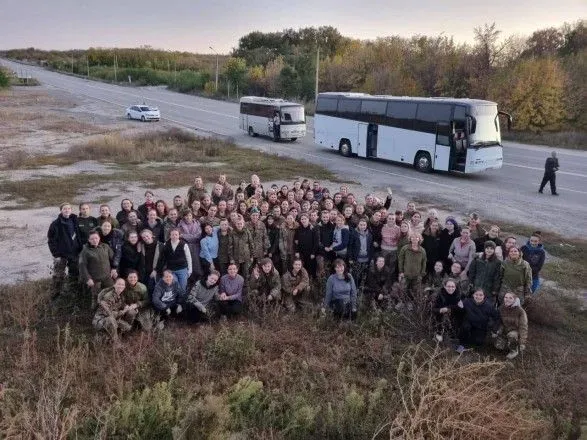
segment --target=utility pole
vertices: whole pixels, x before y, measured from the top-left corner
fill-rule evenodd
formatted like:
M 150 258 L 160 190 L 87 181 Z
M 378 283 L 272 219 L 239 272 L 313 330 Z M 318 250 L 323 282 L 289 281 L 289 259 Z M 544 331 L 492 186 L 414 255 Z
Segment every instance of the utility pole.
M 215 82 L 215 89 L 216 93 L 218 91 L 219 71 L 219 55 L 214 48 L 210 46 L 209 48 L 216 54 L 216 63 Z
M 315 84 L 315 107 L 317 106 L 317 102 L 319 89 L 319 74 L 320 54 L 320 47 L 318 43 L 317 47 L 316 58 L 316 63 Z

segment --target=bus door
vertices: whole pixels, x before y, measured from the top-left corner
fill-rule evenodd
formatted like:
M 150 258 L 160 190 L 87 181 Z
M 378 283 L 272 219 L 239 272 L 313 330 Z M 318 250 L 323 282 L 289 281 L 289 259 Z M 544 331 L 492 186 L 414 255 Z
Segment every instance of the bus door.
M 366 157 L 375 158 L 377 157 L 378 129 L 378 126 L 375 124 L 369 124 L 367 132 L 367 138 Z
M 442 121 L 437 123 L 436 132 L 435 150 L 433 168 L 440 171 L 447 171 L 450 169 L 451 149 L 451 123 Z
M 449 170 L 453 171 L 464 172 L 465 170 L 467 155 L 468 144 L 466 127 L 466 123 L 462 120 L 453 122 L 452 132 L 450 137 L 451 147 L 451 153 Z
M 358 123 L 358 130 L 357 149 L 356 154 L 360 157 L 367 157 L 367 146 L 368 138 L 369 124 L 363 123 Z

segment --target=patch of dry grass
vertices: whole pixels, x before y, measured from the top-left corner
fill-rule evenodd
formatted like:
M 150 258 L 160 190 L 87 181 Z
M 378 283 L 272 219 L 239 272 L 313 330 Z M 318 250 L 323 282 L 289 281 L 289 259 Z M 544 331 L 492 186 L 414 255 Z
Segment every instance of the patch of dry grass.
M 20 201 L 19 206 L 53 206 L 64 200 L 73 200 L 77 194 L 105 181 L 132 183 L 154 188 L 170 188 L 190 185 L 195 175 L 200 175 L 207 181 L 215 180 L 218 174 L 224 172 L 232 182 L 250 178 L 250 174 L 258 174 L 263 180 L 292 179 L 300 176 L 334 181 L 338 180 L 334 174 L 320 166 L 307 162 L 240 148 L 232 143 L 212 138 L 197 137 L 179 129 L 172 129 L 167 131 L 142 135 L 135 137 L 127 137 L 117 134 L 104 136 L 84 144 L 71 147 L 69 151 L 60 155 L 34 156 L 18 151 L 8 153 L 4 159 L 11 169 L 22 168 L 34 168 L 47 165 L 66 165 L 85 160 L 95 160 L 119 165 L 120 172 L 105 176 L 93 174 L 83 174 L 59 177 L 40 178 L 15 182 L 6 181 L 0 182 L 0 191 L 5 197 L 13 197 Z M 225 164 L 220 167 L 206 166 L 212 162 Z M 180 166 L 188 161 L 202 165 Z M 138 166 L 149 162 L 154 163 L 152 167 Z M 157 166 L 157 162 L 179 164 Z
M 52 120 L 40 125 L 39 129 L 41 130 L 57 132 L 58 133 L 77 133 L 92 134 L 100 132 L 104 130 L 92 124 L 85 122 L 79 121 L 74 118 L 68 118 L 64 119 Z
M 171 322 L 162 333 L 134 333 L 125 338 L 121 351 L 103 343 L 92 342 L 91 313 L 77 310 L 75 291 L 49 306 L 47 280 L 10 287 L 0 298 L 0 332 L 7 337 L 0 338 L 0 383 L 4 384 L 0 404 L 0 438 L 126 438 L 134 434 L 143 440 L 180 438 L 333 439 L 390 439 L 390 426 L 393 433 L 404 433 L 404 439 L 429 438 L 503 438 L 508 429 L 514 438 L 538 438 L 537 429 L 550 433 L 549 420 L 529 408 L 531 401 L 520 395 L 511 378 L 501 378 L 505 364 L 489 361 L 460 362 L 451 354 L 420 348 L 405 351 L 411 340 L 395 336 L 390 344 L 393 329 L 375 324 L 367 316 L 355 324 L 318 320 L 310 314 L 270 316 L 210 326 Z

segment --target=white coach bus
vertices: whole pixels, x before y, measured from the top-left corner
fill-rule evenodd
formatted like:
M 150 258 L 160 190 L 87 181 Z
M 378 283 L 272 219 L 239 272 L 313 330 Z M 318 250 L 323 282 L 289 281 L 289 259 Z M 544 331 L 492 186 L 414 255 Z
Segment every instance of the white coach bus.
M 316 144 L 339 150 L 342 155 L 375 158 L 410 164 L 420 171 L 427 172 L 433 170 L 472 173 L 490 169 L 502 168 L 503 160 L 499 115 L 507 117 L 509 129 L 512 120 L 509 114 L 499 111 L 496 103 L 482 100 L 447 98 L 423 98 L 367 95 L 360 93 L 329 93 L 319 93 L 314 121 L 314 140 Z
M 251 96 L 240 98 L 240 119 L 239 126 L 251 136 L 263 135 L 272 137 L 276 140 L 287 139 L 294 141 L 298 138 L 304 137 L 306 133 L 306 123 L 304 106 L 294 102 L 289 102 L 282 99 L 277 99 Z M 279 119 L 279 133 L 274 133 L 274 128 L 275 124 L 274 119 L 277 115 Z

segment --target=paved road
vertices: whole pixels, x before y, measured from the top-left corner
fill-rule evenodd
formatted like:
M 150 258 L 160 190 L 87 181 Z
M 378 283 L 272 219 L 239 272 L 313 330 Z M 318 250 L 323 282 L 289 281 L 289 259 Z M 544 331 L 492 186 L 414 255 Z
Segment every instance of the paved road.
M 249 137 L 238 129 L 238 105 L 171 92 L 160 87 L 126 87 L 90 81 L 27 66 L 26 70 L 44 84 L 97 100 L 112 108 L 112 115 L 122 114 L 124 108 L 133 103 L 144 101 L 158 106 L 164 118 L 179 125 L 201 131 L 206 131 L 229 137 L 239 144 L 248 147 L 304 159 L 327 167 L 346 179 L 359 182 L 368 188 L 382 189 L 387 186 L 391 186 L 407 197 L 433 201 L 441 205 L 465 212 L 478 211 L 485 217 L 519 223 L 534 224 L 538 228 L 553 230 L 568 236 L 584 236 L 587 229 L 587 152 L 557 149 L 562 170 L 557 173 L 561 197 L 554 197 L 549 194 L 539 195 L 537 189 L 543 170 L 543 165 L 552 148 L 511 143 L 504 143 L 504 168 L 475 175 L 459 176 L 438 173 L 421 174 L 409 167 L 376 161 L 354 158 L 344 158 L 331 151 L 315 146 L 312 139 L 312 119 L 309 117 L 308 136 L 294 143 L 275 143 L 267 139 Z M 22 65 L 0 59 L 1 64 L 17 69 L 23 69 Z

